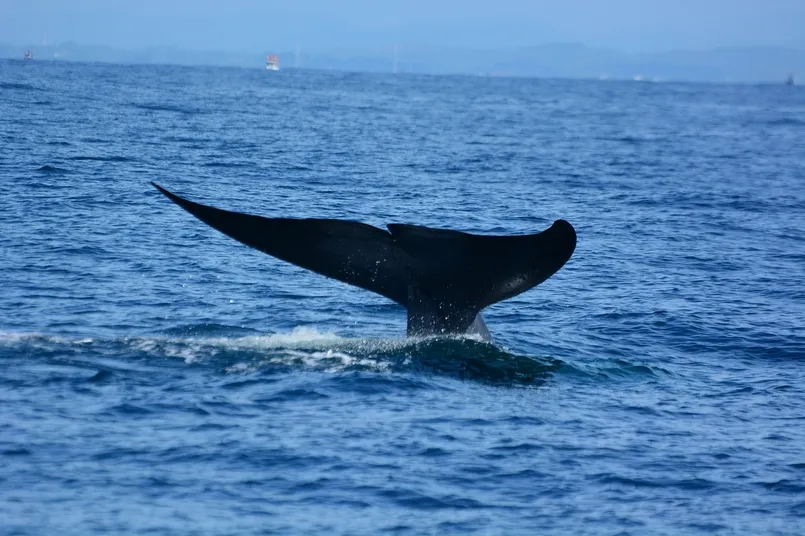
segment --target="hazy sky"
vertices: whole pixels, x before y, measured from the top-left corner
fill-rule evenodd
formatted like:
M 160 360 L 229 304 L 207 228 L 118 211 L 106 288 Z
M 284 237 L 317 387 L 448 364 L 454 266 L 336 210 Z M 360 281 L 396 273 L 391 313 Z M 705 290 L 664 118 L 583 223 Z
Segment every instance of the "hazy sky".
M 293 49 L 297 41 L 307 49 L 366 47 L 430 45 L 487 48 L 507 48 L 555 42 L 571 42 L 636 51 L 654 51 L 678 48 L 706 48 L 725 45 L 781 45 L 805 48 L 805 0 L 497 0 L 482 2 L 475 0 L 401 0 L 397 2 L 360 0 L 289 0 L 282 2 L 267 0 L 135 0 L 0 0 L 0 42 L 19 44 L 40 44 L 45 36 L 49 43 L 71 41 L 128 48 L 155 45 L 173 45 L 188 49 L 237 50 Z

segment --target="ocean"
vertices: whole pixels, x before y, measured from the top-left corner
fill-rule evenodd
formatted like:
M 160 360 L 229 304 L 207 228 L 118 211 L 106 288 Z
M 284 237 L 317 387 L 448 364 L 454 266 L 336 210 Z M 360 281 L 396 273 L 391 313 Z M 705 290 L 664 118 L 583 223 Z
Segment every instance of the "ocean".
M 376 74 L 318 71 L 89 64 L 0 61 L 0 533 L 6 535 L 71 534 L 435 534 L 650 535 L 709 534 L 799 535 L 805 533 L 805 96 L 802 87 Z M 577 230 L 578 246 L 566 266 L 537 288 L 483 311 L 494 342 L 467 337 L 405 338 L 406 311 L 382 297 L 333 281 L 247 248 L 196 220 L 157 193 L 150 180 L 199 203 L 267 216 L 340 218 L 377 225 L 408 223 L 486 234 L 536 233 L 565 218 Z

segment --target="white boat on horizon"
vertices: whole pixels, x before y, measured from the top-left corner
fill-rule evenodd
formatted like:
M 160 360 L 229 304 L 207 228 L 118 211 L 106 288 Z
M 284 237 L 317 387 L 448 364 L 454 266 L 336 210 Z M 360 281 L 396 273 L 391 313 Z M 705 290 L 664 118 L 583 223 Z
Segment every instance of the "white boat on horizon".
M 278 55 L 266 55 L 266 64 L 265 69 L 272 71 L 279 71 L 279 59 Z

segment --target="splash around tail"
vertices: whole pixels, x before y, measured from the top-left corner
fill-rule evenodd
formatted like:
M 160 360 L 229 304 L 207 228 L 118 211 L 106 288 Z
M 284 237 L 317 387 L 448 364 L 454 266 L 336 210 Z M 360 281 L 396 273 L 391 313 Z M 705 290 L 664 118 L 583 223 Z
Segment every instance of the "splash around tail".
M 226 375 L 259 375 L 300 372 L 378 374 L 391 379 L 414 378 L 418 381 L 430 381 L 439 377 L 473 381 L 498 385 L 539 385 L 562 366 L 562 362 L 551 358 L 536 358 L 513 354 L 483 341 L 475 336 L 428 337 L 375 339 L 347 338 L 307 327 L 297 328 L 287 333 L 228 335 L 220 327 L 205 335 L 209 326 L 185 326 L 168 330 L 164 334 L 109 338 L 80 337 L 76 338 L 53 336 L 40 333 L 0 333 L 0 347 L 6 357 L 26 359 L 36 356 L 47 359 L 49 363 L 91 369 L 94 373 L 100 368 L 113 376 L 148 371 L 147 376 L 153 375 L 152 368 L 175 368 L 178 364 L 215 369 Z

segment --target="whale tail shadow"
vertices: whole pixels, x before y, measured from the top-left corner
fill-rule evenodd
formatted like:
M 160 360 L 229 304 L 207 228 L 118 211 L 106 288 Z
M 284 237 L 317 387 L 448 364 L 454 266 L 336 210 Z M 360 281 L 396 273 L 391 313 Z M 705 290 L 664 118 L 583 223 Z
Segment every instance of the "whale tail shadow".
M 331 219 L 269 218 L 219 209 L 187 200 L 152 182 L 161 193 L 201 221 L 242 243 L 274 257 L 331 278 L 377 293 L 405 307 L 408 312 L 408 334 L 417 336 L 474 332 L 489 336 L 480 313 L 485 307 L 520 294 L 538 285 L 555 273 L 568 261 L 575 249 L 576 235 L 574 228 L 564 220 L 556 220 L 549 229 L 536 234 L 509 236 L 480 235 L 406 224 L 389 224 L 386 231 L 360 222 Z

